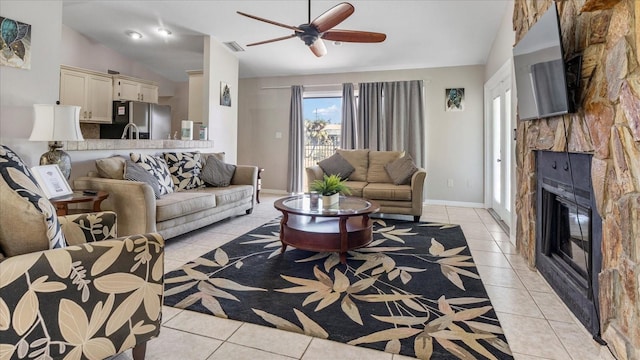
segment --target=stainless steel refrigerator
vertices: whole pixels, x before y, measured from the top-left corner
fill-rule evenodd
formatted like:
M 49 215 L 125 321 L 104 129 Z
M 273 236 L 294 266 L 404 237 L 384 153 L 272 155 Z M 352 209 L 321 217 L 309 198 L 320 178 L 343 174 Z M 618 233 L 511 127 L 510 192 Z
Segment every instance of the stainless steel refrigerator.
M 138 130 L 140 139 L 167 139 L 171 132 L 171 108 L 167 105 L 162 105 L 132 101 L 113 101 L 113 119 L 112 124 L 100 124 L 100 139 L 118 139 L 122 138 L 126 125 L 130 123 L 135 124 Z M 133 126 L 129 126 L 128 131 L 124 134 L 124 138 L 131 139 L 135 138 L 135 131 Z

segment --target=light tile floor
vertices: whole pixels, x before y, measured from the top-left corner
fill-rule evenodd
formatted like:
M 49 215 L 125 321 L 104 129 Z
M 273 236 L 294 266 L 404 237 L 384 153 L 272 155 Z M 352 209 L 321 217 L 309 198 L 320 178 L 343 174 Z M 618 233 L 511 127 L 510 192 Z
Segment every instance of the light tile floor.
M 572 360 L 613 359 L 606 347 L 602 347 L 592 340 L 585 328 L 572 315 L 546 282 L 537 272 L 530 270 L 509 239 L 486 209 L 426 205 L 421 220 L 460 224 L 466 237 L 475 262 L 516 360 L 536 360 L 547 359 Z M 332 359 L 405 360 L 407 357 L 310 337 L 298 334 L 164 306 L 163 311 L 163 326 L 159 338 L 150 341 L 147 347 L 147 359 L 215 360 L 252 359 L 277 360 L 294 359 L 309 360 Z M 273 206 L 273 201 L 281 196 L 264 193 L 251 215 L 232 218 L 167 241 L 165 251 L 165 270 L 170 271 L 195 258 L 281 215 Z M 131 360 L 130 350 L 111 360 Z

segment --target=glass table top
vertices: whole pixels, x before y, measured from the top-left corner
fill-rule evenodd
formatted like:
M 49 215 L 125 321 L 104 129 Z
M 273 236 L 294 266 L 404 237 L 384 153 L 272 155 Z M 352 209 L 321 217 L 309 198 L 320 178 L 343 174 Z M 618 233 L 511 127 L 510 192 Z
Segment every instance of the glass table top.
M 367 214 L 379 211 L 379 205 L 373 201 L 356 197 L 352 197 L 340 196 L 338 203 L 326 208 L 323 206 L 322 195 L 317 202 L 317 206 L 312 206 L 311 198 L 309 194 L 301 194 L 277 200 L 273 205 L 279 210 L 301 215 L 320 216 L 325 216 L 329 217 L 336 216 Z

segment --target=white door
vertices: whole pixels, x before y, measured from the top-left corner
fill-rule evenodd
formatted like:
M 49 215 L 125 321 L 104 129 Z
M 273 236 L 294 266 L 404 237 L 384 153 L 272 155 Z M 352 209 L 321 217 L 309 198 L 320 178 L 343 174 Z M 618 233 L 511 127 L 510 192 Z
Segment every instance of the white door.
M 487 166 L 488 184 L 487 188 L 488 196 L 488 206 L 504 221 L 507 226 L 511 227 L 512 200 L 511 195 L 512 140 L 512 111 L 511 66 L 510 61 L 489 80 L 485 86 L 487 117 L 486 121 L 487 129 Z

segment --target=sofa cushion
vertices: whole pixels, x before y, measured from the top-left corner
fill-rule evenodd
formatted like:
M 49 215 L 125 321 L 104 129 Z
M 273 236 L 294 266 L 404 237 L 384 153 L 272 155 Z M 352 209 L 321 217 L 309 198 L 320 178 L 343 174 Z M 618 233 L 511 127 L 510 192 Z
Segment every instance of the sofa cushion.
M 126 158 L 121 156 L 112 156 L 112 157 L 100 159 L 95 160 L 96 168 L 99 176 L 103 178 L 115 179 L 120 180 L 124 179 L 123 174 L 124 174 L 125 162 Z
M 253 197 L 254 193 L 253 186 L 249 185 L 231 185 L 227 187 L 221 187 L 213 188 L 211 187 L 201 190 L 208 193 L 214 194 L 216 198 L 216 206 L 222 206 L 235 203 L 239 201 Z
M 160 194 L 165 195 L 174 192 L 173 183 L 169 169 L 164 159 L 160 157 L 156 156 L 132 153 L 130 153 L 130 159 L 140 165 L 157 179 L 160 187 Z
M 170 171 L 175 190 L 180 191 L 192 189 L 204 186 L 204 182 L 200 177 L 202 168 L 201 155 L 199 152 L 165 152 L 163 155 Z
M 215 156 L 209 156 L 207 159 L 201 174 L 201 178 L 205 183 L 215 187 L 222 187 L 229 186 L 236 170 L 236 166 L 231 164 L 227 164 L 220 160 Z
M 155 177 L 138 164 L 127 158 L 125 162 L 124 179 L 126 180 L 143 182 L 151 186 L 153 190 L 156 199 L 159 199 L 161 195 L 160 191 L 160 187 L 157 178 Z
M 369 183 L 363 190 L 363 197 L 367 199 L 376 200 L 410 201 L 411 201 L 412 197 L 412 193 L 410 185 L 396 185 L 389 183 Z
M 66 242 L 59 223 L 55 208 L 43 194 L 31 172 L 17 155 L 7 147 L 0 145 L 0 198 L 2 202 L 0 209 L 0 250 L 7 257 L 49 249 L 65 247 Z
M 385 169 L 395 185 L 409 184 L 412 176 L 418 169 L 412 159 L 410 155 L 406 154 L 406 155 L 389 163 L 384 166 Z
M 391 183 L 393 182 L 385 169 L 385 165 L 403 156 L 404 153 L 399 151 L 369 151 L 369 164 L 366 181 L 370 183 Z
M 317 163 L 322 169 L 326 175 L 339 175 L 341 179 L 347 179 L 355 169 L 349 162 L 344 159 L 340 154 L 336 152 L 331 156 Z
M 216 196 L 209 192 L 199 190 L 181 191 L 167 194 L 156 201 L 156 222 L 164 221 L 176 218 L 201 211 L 217 206 Z
M 363 190 L 365 186 L 369 183 L 362 181 L 345 181 L 345 185 L 350 189 L 351 195 L 349 196 L 359 197 L 363 197 Z
M 349 177 L 349 180 L 356 181 L 367 181 L 367 170 L 369 166 L 369 155 L 368 157 L 369 150 L 365 149 L 353 150 L 337 149 L 336 152 L 340 154 L 343 158 L 353 166 L 355 170 Z

